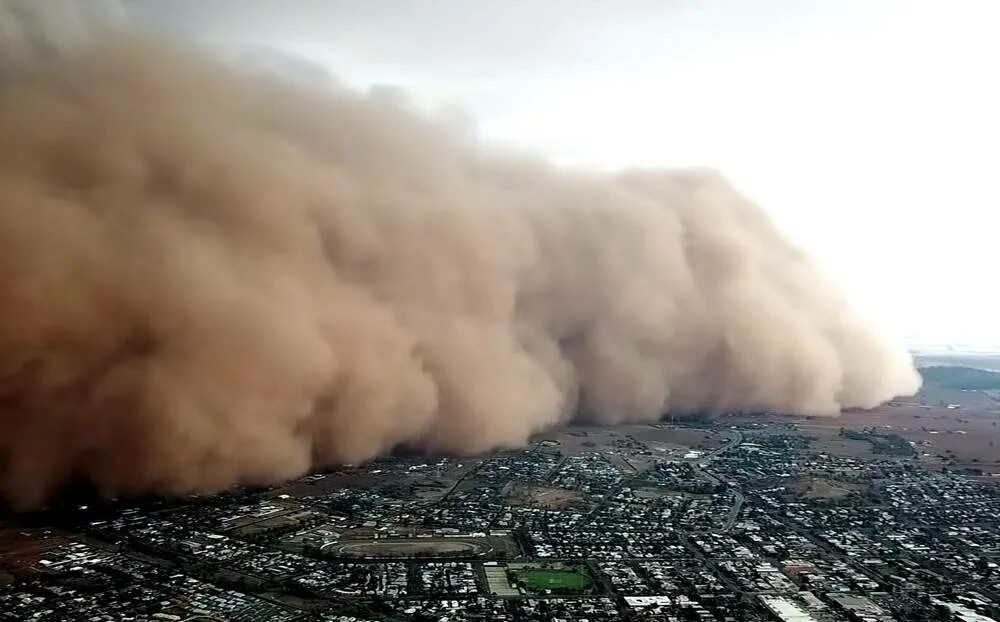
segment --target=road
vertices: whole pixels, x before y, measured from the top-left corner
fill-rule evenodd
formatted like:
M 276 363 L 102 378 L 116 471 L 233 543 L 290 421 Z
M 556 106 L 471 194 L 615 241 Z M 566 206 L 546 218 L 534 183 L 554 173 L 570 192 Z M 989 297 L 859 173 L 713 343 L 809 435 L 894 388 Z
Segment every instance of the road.
M 733 527 L 738 518 L 740 510 L 745 501 L 745 496 L 731 483 L 703 470 L 711 461 L 728 451 L 740 445 L 744 439 L 743 434 L 739 431 L 733 431 L 734 437 L 729 443 L 711 452 L 694 464 L 695 472 L 700 476 L 716 484 L 723 483 L 727 485 L 733 493 L 735 498 L 734 503 L 727 517 L 727 520 L 722 530 L 724 532 L 730 531 Z
M 729 443 L 709 453 L 702 461 L 709 461 L 726 452 L 740 445 L 744 439 L 742 432 L 736 430 L 732 430 L 734 437 Z

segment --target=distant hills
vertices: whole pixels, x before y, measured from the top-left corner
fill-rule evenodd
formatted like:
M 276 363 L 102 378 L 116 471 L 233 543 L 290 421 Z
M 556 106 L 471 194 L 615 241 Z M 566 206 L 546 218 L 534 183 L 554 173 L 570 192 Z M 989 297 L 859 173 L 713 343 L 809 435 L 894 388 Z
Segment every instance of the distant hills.
M 961 366 L 929 366 L 920 368 L 919 371 L 923 377 L 925 386 L 947 389 L 984 390 L 1000 390 L 1000 372 Z

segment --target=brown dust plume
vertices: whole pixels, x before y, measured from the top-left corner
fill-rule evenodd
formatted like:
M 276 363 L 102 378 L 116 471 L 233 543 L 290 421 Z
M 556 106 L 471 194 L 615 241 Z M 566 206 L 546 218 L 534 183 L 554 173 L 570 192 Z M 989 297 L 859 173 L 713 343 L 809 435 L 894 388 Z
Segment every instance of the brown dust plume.
M 612 175 L 560 170 L 539 160 L 485 148 L 447 123 L 425 120 L 382 98 L 282 82 L 138 35 L 116 31 L 65 52 L 46 44 L 0 62 L 0 496 L 19 508 L 37 506 L 68 482 L 90 482 L 106 495 L 210 491 L 295 477 L 312 466 L 365 460 L 398 446 L 437 452 L 470 453 L 523 443 L 533 432 L 574 419 L 603 423 L 656 420 L 666 412 L 762 410 L 835 416 L 841 407 L 870 407 L 918 386 L 908 354 L 889 345 L 855 316 L 835 286 L 775 229 L 763 212 L 710 171 L 644 170 Z

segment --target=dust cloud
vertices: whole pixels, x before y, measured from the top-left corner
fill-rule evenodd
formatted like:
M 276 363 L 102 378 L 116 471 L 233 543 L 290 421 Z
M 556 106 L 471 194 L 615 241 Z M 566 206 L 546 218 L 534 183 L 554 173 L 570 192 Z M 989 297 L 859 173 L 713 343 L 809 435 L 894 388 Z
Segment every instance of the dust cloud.
M 314 466 L 366 460 L 395 447 L 465 454 L 524 443 L 532 433 L 574 419 L 602 423 L 656 420 L 668 412 L 774 411 L 835 416 L 842 407 L 868 407 L 918 388 L 910 357 L 859 321 L 835 286 L 771 224 L 765 214 L 713 171 L 637 170 L 614 175 L 558 169 L 541 160 L 485 147 L 447 122 L 426 120 L 390 100 L 327 86 L 321 89 L 262 75 L 120 27 L 68 28 L 72 45 L 37 35 L 28 1 L 0 3 L 0 431 L 0 497 L 17 508 L 37 507 L 68 483 L 87 483 L 107 495 L 204 492 L 295 477 Z

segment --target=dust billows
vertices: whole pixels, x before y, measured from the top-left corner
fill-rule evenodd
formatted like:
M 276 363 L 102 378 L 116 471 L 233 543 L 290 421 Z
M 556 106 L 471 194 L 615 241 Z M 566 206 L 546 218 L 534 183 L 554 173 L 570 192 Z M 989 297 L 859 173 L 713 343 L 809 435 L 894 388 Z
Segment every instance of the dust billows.
M 495 152 L 386 102 L 345 91 L 318 92 L 236 72 L 193 53 L 120 34 L 69 55 L 43 55 L 32 71 L 10 70 L 0 88 L 0 481 L 3 497 L 19 506 L 35 506 L 68 481 L 90 481 L 107 494 L 207 491 L 292 477 L 315 465 L 364 460 L 396 446 L 465 453 L 522 443 L 535 431 L 578 417 L 602 423 L 655 420 L 667 411 L 758 409 L 833 415 L 843 406 L 870 406 L 917 387 L 910 360 L 860 323 L 827 280 L 775 230 L 764 214 L 714 173 L 701 171 L 637 171 L 611 176 L 557 170 L 539 161 Z
M 0 79 L 16 71 L 35 69 L 40 62 L 59 58 L 93 41 L 105 31 L 124 21 L 124 10 L 117 0 L 61 0 L 56 3 L 43 0 L 0 0 Z

